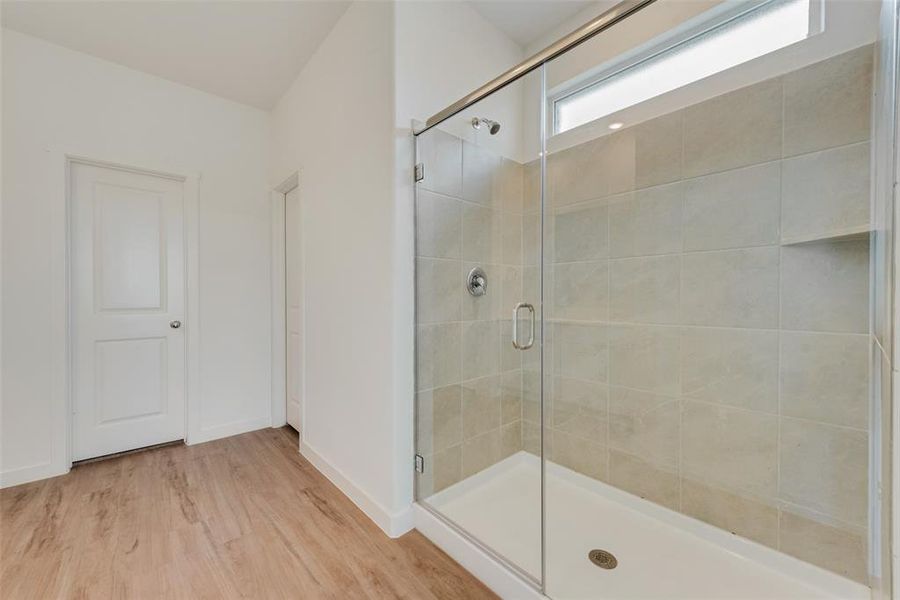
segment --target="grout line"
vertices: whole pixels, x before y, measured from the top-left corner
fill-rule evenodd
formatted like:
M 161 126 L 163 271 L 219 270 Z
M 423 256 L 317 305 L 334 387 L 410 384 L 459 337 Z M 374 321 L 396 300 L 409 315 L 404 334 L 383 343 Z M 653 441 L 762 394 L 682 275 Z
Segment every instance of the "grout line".
M 612 454 L 610 449 L 612 438 L 612 430 L 611 423 L 612 419 L 611 408 L 611 386 L 607 381 L 606 424 L 606 475 L 608 480 L 612 481 Z M 608 317 L 611 313 L 612 309 L 612 294 L 610 293 L 612 282 L 611 273 L 612 269 L 608 267 L 611 261 L 607 257 L 607 267 L 606 271 L 607 279 L 606 287 L 607 291 L 606 305 L 606 313 Z M 607 209 L 606 227 L 607 225 L 606 238 L 606 253 L 609 257 L 611 242 L 611 225 L 609 215 L 609 211 Z M 610 362 L 609 341 L 607 336 L 605 343 L 606 347 L 604 371 L 609 379 L 610 369 Z
M 780 244 L 763 244 L 757 245 L 723 248 L 669 252 L 639 254 L 624 256 L 617 256 L 599 257 L 595 259 L 552 262 L 550 266 L 554 266 L 587 264 L 599 262 L 615 262 L 630 261 L 644 259 L 706 254 L 717 253 L 733 252 L 745 250 L 754 250 L 780 247 Z
M 678 423 L 678 454 L 677 458 L 678 480 L 678 505 L 679 511 L 683 511 L 684 499 L 684 411 L 684 398 L 683 393 L 684 383 L 681 378 L 682 364 L 683 359 L 681 341 L 683 334 L 679 334 L 679 378 Z M 684 288 L 684 220 L 686 194 L 682 194 L 682 212 L 681 251 L 679 262 L 680 271 L 679 276 L 679 289 L 678 314 L 679 322 L 684 320 L 683 310 Z M 685 163 L 685 142 L 686 136 L 685 113 L 680 111 L 680 120 L 681 148 L 679 170 L 679 181 L 684 181 Z
M 840 529 L 846 531 L 865 534 L 868 530 L 868 524 L 855 523 L 803 505 L 787 500 L 776 498 L 774 500 L 775 507 L 780 514 L 783 511 L 810 520 L 814 521 L 825 526 Z
M 783 247 L 779 245 L 778 254 L 778 311 L 777 315 L 778 323 L 776 353 L 777 376 L 776 383 L 776 400 L 778 417 L 776 431 L 775 474 L 775 499 L 780 498 L 782 493 L 781 484 L 781 463 L 783 447 L 782 438 L 782 416 L 783 412 L 782 399 L 782 359 L 781 350 L 783 334 L 782 314 L 783 310 Z M 784 224 L 783 190 L 784 182 L 785 112 L 785 106 L 784 77 L 779 78 L 781 86 L 781 136 L 780 143 L 782 160 L 778 161 L 779 167 L 778 198 L 779 229 L 778 234 L 780 240 L 783 236 Z M 776 505 L 775 539 L 775 549 L 782 549 L 781 514 L 781 507 Z
M 673 328 L 707 330 L 715 330 L 741 332 L 759 332 L 776 333 L 780 331 L 799 334 L 844 336 L 853 337 L 866 337 L 870 334 L 863 332 L 853 332 L 814 330 L 766 328 L 714 325 L 663 323 L 601 320 L 560 318 L 551 318 L 546 321 L 554 324 L 565 325 L 605 326 L 610 327 L 636 328 L 640 327 L 651 328 Z M 456 321 L 448 321 L 432 324 L 452 324 Z

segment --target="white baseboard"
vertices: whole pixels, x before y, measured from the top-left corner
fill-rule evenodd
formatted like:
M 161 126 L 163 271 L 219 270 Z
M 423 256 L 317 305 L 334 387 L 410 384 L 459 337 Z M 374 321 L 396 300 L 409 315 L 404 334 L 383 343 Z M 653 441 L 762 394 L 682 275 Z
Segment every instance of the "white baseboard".
M 412 529 L 414 525 L 412 507 L 396 512 L 389 511 L 360 488 L 301 439 L 300 453 L 342 492 L 380 528 L 391 538 L 399 537 Z
M 416 503 L 413 508 L 416 529 L 502 598 L 508 600 L 541 600 L 547 598 L 542 593 L 478 546 L 467 539 L 453 528 L 420 504 Z
M 11 470 L 0 473 L 0 488 L 4 488 L 62 475 L 68 473 L 69 469 L 63 466 L 50 463 L 35 465 Z
M 192 445 L 202 443 L 249 432 L 270 427 L 271 423 L 270 418 L 268 416 L 260 418 L 229 423 L 199 430 L 191 433 L 186 441 L 187 444 Z

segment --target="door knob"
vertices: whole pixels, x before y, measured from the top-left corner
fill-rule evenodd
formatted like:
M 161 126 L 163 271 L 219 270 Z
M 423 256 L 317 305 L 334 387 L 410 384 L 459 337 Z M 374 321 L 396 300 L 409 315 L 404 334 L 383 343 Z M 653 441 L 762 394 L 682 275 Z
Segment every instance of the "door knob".
M 169 324 L 171 328 L 176 329 L 180 328 L 182 324 L 179 320 L 174 320 L 169 322 Z

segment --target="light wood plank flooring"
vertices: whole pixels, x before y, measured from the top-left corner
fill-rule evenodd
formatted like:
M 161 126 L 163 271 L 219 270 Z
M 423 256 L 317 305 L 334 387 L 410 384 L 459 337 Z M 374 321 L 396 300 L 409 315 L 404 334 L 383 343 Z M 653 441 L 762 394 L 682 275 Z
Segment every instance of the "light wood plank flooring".
M 0 596 L 5 600 L 32 598 L 342 598 L 476 599 L 495 597 L 489 590 L 416 531 L 392 541 L 297 452 L 297 434 L 286 428 L 263 430 L 195 446 L 169 446 L 75 467 L 69 475 L 0 490 Z

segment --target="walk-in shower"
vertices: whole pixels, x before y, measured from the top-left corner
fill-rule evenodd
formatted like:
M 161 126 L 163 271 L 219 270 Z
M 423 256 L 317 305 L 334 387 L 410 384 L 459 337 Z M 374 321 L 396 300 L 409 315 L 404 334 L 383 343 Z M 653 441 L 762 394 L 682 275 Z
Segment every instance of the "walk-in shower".
M 551 598 L 861 598 L 890 593 L 890 377 L 893 371 L 892 236 L 895 161 L 896 7 L 894 1 L 786 0 L 731 2 L 631 1 L 429 120 L 416 138 L 416 396 L 417 502 Z M 472 126 L 484 113 L 504 124 L 501 131 Z

